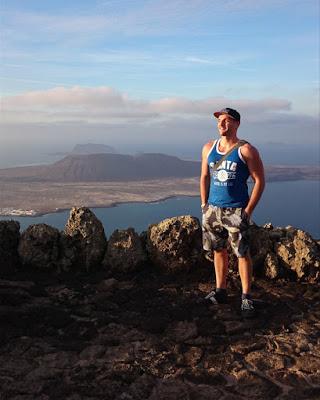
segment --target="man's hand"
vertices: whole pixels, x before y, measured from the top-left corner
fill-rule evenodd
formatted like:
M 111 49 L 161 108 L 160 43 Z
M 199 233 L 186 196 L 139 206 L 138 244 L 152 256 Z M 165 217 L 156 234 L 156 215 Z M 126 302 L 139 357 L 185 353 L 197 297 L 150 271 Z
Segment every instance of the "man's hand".
M 200 182 L 200 192 L 201 202 L 202 204 L 207 203 L 209 191 L 210 183 L 210 175 L 207 158 L 209 152 L 212 146 L 213 142 L 208 142 L 203 146 L 202 153 L 201 173 Z
M 258 150 L 249 144 L 247 144 L 241 147 L 241 153 L 246 162 L 251 176 L 254 182 L 254 184 L 248 204 L 244 211 L 248 216 L 250 218 L 261 196 L 265 186 L 264 168 Z

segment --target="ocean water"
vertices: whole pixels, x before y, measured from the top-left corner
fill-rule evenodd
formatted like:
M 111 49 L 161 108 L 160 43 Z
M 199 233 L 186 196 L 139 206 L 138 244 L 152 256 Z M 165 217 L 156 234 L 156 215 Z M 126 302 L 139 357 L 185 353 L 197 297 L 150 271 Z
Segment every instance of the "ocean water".
M 253 215 L 253 220 L 259 225 L 270 222 L 275 226 L 284 226 L 291 225 L 309 232 L 315 239 L 320 239 L 320 181 L 291 181 L 289 182 L 269 182 Z M 92 208 L 93 212 L 103 223 L 107 237 L 116 229 L 125 229 L 132 226 L 139 233 L 147 229 L 149 224 L 156 223 L 169 217 L 189 214 L 201 219 L 200 200 L 199 196 L 189 197 L 176 197 L 153 203 L 126 203 L 107 208 Z M 0 220 L 14 219 L 20 222 L 22 231 L 32 224 L 45 223 L 62 230 L 69 216 L 69 211 L 65 211 L 36 217 L 0 217 Z

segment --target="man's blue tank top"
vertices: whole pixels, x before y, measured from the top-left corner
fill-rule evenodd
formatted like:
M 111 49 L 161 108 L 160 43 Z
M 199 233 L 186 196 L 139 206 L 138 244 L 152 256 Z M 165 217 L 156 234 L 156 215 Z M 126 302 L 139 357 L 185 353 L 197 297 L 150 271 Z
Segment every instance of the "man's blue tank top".
M 212 169 L 215 163 L 223 157 L 224 153 L 219 151 L 220 138 L 213 145 L 208 154 L 208 163 L 210 174 L 210 187 L 208 203 L 215 206 L 222 207 L 241 208 L 246 207 L 249 199 L 247 180 L 250 174 L 246 163 L 241 154 L 240 147 L 231 152 L 218 168 L 217 170 L 213 171 Z

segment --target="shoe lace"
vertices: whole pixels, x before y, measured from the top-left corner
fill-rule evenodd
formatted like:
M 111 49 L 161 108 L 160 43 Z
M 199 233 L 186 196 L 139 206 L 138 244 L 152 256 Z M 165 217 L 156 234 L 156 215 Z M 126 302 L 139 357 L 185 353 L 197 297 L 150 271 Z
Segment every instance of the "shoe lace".
M 242 302 L 242 309 L 248 310 L 252 310 L 254 309 L 253 305 L 253 301 L 248 299 L 243 299 Z
M 207 295 L 206 295 L 205 299 L 209 299 L 213 297 L 215 297 L 216 293 L 214 289 L 213 291 L 212 291 Z

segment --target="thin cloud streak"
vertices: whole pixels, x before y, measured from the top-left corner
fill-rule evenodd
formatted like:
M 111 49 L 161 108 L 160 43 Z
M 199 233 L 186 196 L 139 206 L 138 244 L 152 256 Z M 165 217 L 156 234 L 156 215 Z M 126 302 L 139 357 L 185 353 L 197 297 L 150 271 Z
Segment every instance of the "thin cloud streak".
M 307 1 L 280 0 L 262 0 L 258 2 L 254 0 L 218 0 L 214 2 L 210 0 L 161 0 L 156 1 L 147 1 L 136 3 L 135 7 L 128 7 L 124 9 L 118 7 L 106 8 L 103 16 L 103 7 L 98 15 L 91 6 L 86 15 L 51 15 L 43 13 L 29 12 L 3 12 L 7 26 L 19 26 L 25 33 L 31 35 L 35 32 L 40 32 L 58 36 L 65 34 L 78 34 L 82 36 L 98 33 L 117 33 L 129 35 L 148 35 L 152 34 L 165 35 L 178 32 L 185 28 L 191 21 L 193 29 L 202 32 L 200 21 L 204 18 L 224 18 L 231 14 L 244 13 L 260 13 L 264 10 L 295 5 L 292 3 L 299 3 L 299 7 L 303 7 L 304 3 L 311 4 Z M 15 34 L 14 30 L 8 29 L 8 37 Z
M 0 76 L 0 80 L 9 80 L 18 82 L 33 83 L 41 83 L 53 85 L 65 86 L 69 87 L 73 87 L 73 85 L 59 82 L 48 81 L 44 80 L 22 79 L 24 78 L 14 78 L 10 77 Z
M 2 98 L 2 122 L 55 122 L 80 120 L 90 123 L 111 122 L 128 122 L 133 119 L 139 119 L 144 122 L 169 118 L 179 116 L 185 119 L 191 117 L 207 117 L 212 114 L 213 110 L 229 105 L 249 113 L 249 118 L 256 118 L 267 119 L 270 112 L 285 112 L 290 111 L 291 105 L 288 100 L 271 98 L 257 100 L 243 99 L 229 99 L 222 97 L 215 97 L 196 100 L 180 97 L 169 97 L 156 100 L 143 100 L 130 97 L 126 94 L 109 87 L 87 88 L 74 86 L 70 88 L 58 87 L 44 91 L 35 91 L 13 96 L 6 96 Z

